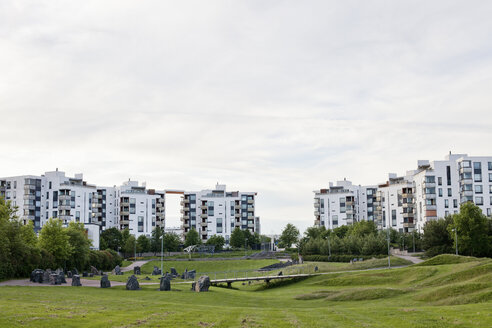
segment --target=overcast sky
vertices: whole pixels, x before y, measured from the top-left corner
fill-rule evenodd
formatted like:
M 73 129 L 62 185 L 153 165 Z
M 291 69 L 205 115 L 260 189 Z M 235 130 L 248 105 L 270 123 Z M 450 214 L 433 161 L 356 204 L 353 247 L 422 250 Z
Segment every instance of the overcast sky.
M 130 178 L 145 181 L 150 188 L 197 190 L 211 188 L 218 182 L 227 184 L 229 190 L 258 191 L 256 214 L 261 217 L 263 234 L 278 232 L 290 221 L 303 230 L 314 223 L 313 191 L 345 177 L 357 184 L 374 184 L 386 181 L 388 171 L 400 174 L 415 167 L 418 159 L 442 159 L 450 151 L 475 155 L 492 155 L 492 37 L 492 1 L 128 1 L 0 1 L 0 176 L 36 174 L 58 168 L 72 175 L 81 171 L 89 183 L 112 186 Z M 169 225 L 178 225 L 177 200 L 168 202 Z

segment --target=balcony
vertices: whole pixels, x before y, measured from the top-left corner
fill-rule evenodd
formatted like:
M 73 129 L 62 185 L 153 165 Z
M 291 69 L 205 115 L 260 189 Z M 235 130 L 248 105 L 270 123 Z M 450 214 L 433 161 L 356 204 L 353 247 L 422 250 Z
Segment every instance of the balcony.
M 157 202 L 156 204 L 156 208 L 159 209 L 164 207 L 165 206 L 164 203 L 160 202 Z
M 414 213 L 412 212 L 404 213 L 406 212 L 402 213 L 403 218 L 412 218 L 414 217 Z
M 92 207 L 95 208 L 102 208 L 102 203 L 92 203 Z
M 319 219 L 314 221 L 314 225 L 319 226 L 320 224 L 320 220 Z
M 349 215 L 353 215 L 354 214 L 354 210 L 352 209 L 346 209 L 346 214 Z
M 129 201 L 121 201 L 120 206 L 129 207 L 130 205 Z
M 252 199 L 248 199 L 247 204 L 254 204 L 254 200 Z
M 241 214 L 239 213 L 235 213 L 234 217 L 235 215 L 235 218 L 240 218 L 241 216 Z
M 471 166 L 469 167 L 461 167 L 459 171 L 461 174 L 464 173 L 470 173 L 472 172 L 472 168 Z
M 403 225 L 404 228 L 414 228 L 414 223 L 406 222 L 404 222 Z
M 72 216 L 70 215 L 61 215 L 60 214 L 59 219 L 68 221 L 72 219 Z
M 247 227 L 250 228 L 254 228 L 255 227 L 254 223 L 248 223 Z
M 186 220 L 190 219 L 190 216 L 188 215 L 183 215 L 181 218 L 181 220 Z
M 205 210 L 207 210 L 208 206 L 206 205 L 202 205 L 201 204 L 200 209 Z
M 413 198 L 413 193 L 402 193 L 402 198 Z
M 35 195 L 27 194 L 28 195 L 24 195 L 24 200 L 33 200 L 33 202 L 36 198 L 36 197 Z
M 435 193 L 433 194 L 426 194 L 424 195 L 425 199 L 436 199 L 436 195 Z
M 127 220 L 120 220 L 120 225 L 129 225 L 129 222 L 131 221 Z
M 473 196 L 473 191 L 471 190 L 464 190 L 466 191 L 462 191 L 461 190 L 460 195 L 464 197 L 470 196 Z
M 437 210 L 437 205 L 433 204 L 427 205 L 429 204 L 423 204 L 424 208 L 427 210 Z
M 209 226 L 207 225 L 209 224 L 205 221 L 201 221 L 200 224 L 200 226 L 205 227 Z
M 190 228 L 190 224 L 188 223 L 184 223 L 182 224 L 183 228 Z
M 235 210 L 240 210 L 241 209 L 241 205 L 236 204 L 235 207 L 234 205 Z
M 208 214 L 204 213 L 205 214 L 201 214 L 200 217 L 203 218 L 208 218 Z
M 32 190 L 36 190 L 36 186 L 34 185 L 24 185 L 24 190 L 27 191 Z
M 315 216 L 319 216 L 320 214 L 319 210 L 315 210 L 314 213 Z
M 412 201 L 411 203 L 409 202 L 405 203 L 402 203 L 402 207 L 405 208 L 412 208 L 414 207 L 414 203 Z
M 130 214 L 129 211 L 120 211 L 120 215 L 127 216 L 131 215 Z
M 254 220 L 254 216 L 252 215 L 248 215 L 247 218 L 249 220 Z
M 436 183 L 434 182 L 425 182 L 424 180 L 423 185 L 425 188 L 429 188 L 436 187 Z
M 205 230 L 206 231 L 201 231 L 201 235 L 203 236 L 206 236 L 208 232 Z
M 346 201 L 346 206 L 353 206 L 354 205 L 354 201 Z

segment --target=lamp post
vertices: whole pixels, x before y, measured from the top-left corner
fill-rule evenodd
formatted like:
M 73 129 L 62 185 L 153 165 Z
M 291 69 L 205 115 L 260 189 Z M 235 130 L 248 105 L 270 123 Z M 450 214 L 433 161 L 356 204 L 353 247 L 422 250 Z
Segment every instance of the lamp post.
M 163 272 L 163 244 L 164 234 L 162 234 L 160 238 L 161 240 L 161 275 Z
M 458 253 L 458 246 L 457 233 L 457 229 L 456 227 L 453 229 L 455 233 L 455 241 L 456 251 L 456 255 L 460 255 Z

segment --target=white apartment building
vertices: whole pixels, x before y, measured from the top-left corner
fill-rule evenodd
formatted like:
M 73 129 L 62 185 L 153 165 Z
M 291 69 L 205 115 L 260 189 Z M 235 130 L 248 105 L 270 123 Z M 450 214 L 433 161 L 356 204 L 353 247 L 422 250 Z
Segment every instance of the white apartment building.
M 129 229 L 131 234 L 136 237 L 143 235 L 150 237 L 152 232 L 156 226 L 165 228 L 165 191 L 157 192 L 153 189 L 147 189 L 145 184 L 139 185 L 137 181 L 124 182 L 122 186 L 118 188 L 119 214 L 119 226 L 120 230 Z
M 181 214 L 182 227 L 184 235 L 192 228 L 198 231 L 201 238 L 204 242 L 210 237 L 214 235 L 222 235 L 229 245 L 230 236 L 233 230 L 237 227 L 243 229 L 247 229 L 253 233 L 260 233 L 260 222 L 259 217 L 255 216 L 255 202 L 256 192 L 238 192 L 240 191 L 227 192 L 225 185 L 217 184 L 214 190 L 204 190 L 197 192 L 184 192 L 181 203 L 182 207 Z
M 409 232 L 415 229 L 421 232 L 426 222 L 457 213 L 461 203 L 471 201 L 481 208 L 482 212 L 488 216 L 492 216 L 492 156 L 486 157 L 471 157 L 466 154 L 450 154 L 441 161 L 418 160 L 416 170 L 410 171 L 403 177 L 398 177 L 394 174 L 390 174 L 387 182 L 376 187 L 372 186 L 366 187 L 353 185 L 348 181 L 339 181 L 335 187 L 330 182 L 330 188 L 315 191 L 315 225 L 331 229 L 344 224 L 351 224 L 356 221 L 365 220 L 374 220 L 379 229 L 384 229 L 388 224 L 393 228 L 403 232 Z M 356 208 L 351 208 L 353 199 Z M 367 210 L 367 216 L 363 213 Z

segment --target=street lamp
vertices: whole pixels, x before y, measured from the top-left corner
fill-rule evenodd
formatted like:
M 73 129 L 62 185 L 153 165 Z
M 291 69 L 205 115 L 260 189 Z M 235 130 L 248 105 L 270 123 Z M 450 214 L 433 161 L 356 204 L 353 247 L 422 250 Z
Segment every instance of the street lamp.
M 454 228 L 453 229 L 455 233 L 455 241 L 456 251 L 456 255 L 458 255 L 458 246 L 457 233 L 457 229 L 456 227 Z
M 163 245 L 164 235 L 165 234 L 161 235 L 160 240 L 161 238 L 161 275 L 163 272 Z

